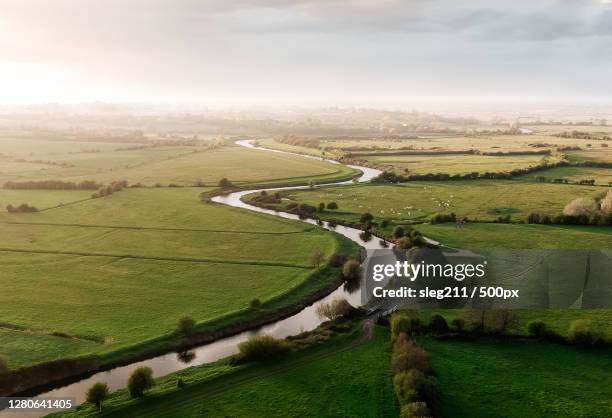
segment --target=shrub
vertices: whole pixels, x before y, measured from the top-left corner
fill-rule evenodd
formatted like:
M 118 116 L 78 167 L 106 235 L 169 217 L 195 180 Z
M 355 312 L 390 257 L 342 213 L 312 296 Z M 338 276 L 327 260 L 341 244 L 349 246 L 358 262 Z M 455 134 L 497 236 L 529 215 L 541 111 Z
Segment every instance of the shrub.
M 329 202 L 327 205 L 327 209 L 334 210 L 338 209 L 338 204 L 335 202 Z
M 372 238 L 372 233 L 368 231 L 364 231 L 360 233 L 359 236 L 362 241 L 367 242 L 371 240 Z
M 346 256 L 342 254 L 337 253 L 332 255 L 329 262 L 332 267 L 339 267 L 343 266 L 346 261 Z
M 177 388 L 183 388 L 185 385 L 185 383 L 182 378 L 178 378 L 177 381 Z
M 601 338 L 596 331 L 593 330 L 590 322 L 586 320 L 579 319 L 572 322 L 570 325 L 568 333 L 568 338 L 571 343 L 580 346 L 586 347 L 594 345 L 600 342 Z
M 225 189 L 231 188 L 235 187 L 233 183 L 226 178 L 222 178 L 219 182 L 218 184 L 220 188 Z
M 400 412 L 400 418 L 417 418 L 428 417 L 432 416 L 430 411 L 425 402 L 410 402 L 410 403 L 403 405 Z
M 106 400 L 109 394 L 109 389 L 107 383 L 98 382 L 93 385 L 87 392 L 86 397 L 86 401 L 89 403 L 95 404 L 97 408 L 101 411 L 102 407 L 103 401 Z
M 383 228 L 384 228 L 388 227 L 390 223 L 389 219 L 384 219 L 380 222 L 380 226 Z
M 256 310 L 261 308 L 262 304 L 260 300 L 261 299 L 255 298 L 250 301 L 249 306 L 252 309 Z
M 413 314 L 409 316 L 403 315 L 394 315 L 391 319 L 391 328 L 393 336 L 396 337 L 403 333 L 410 335 L 421 330 L 422 326 L 420 319 L 417 315 Z
M 488 318 L 487 324 L 492 331 L 499 334 L 504 334 L 512 330 L 516 330 L 519 326 L 519 319 L 518 315 L 514 312 L 510 310 L 492 310 Z
M 426 376 L 422 371 L 415 369 L 411 369 L 405 372 L 401 372 L 396 374 L 393 380 L 396 393 L 400 404 L 404 404 L 419 400 L 429 400 L 433 399 L 435 391 L 435 382 L 434 378 Z
M 418 400 L 419 398 L 418 393 L 413 383 L 414 375 L 421 372 L 415 370 L 407 372 L 401 372 L 396 374 L 393 379 L 393 384 L 395 392 L 400 404 L 403 404 Z
M 152 376 L 153 373 L 151 367 L 139 367 L 132 373 L 128 381 L 128 390 L 132 398 L 136 398 L 143 397 L 145 391 L 153 387 L 155 384 L 154 380 Z
M 373 221 L 374 217 L 372 214 L 368 213 L 361 214 L 359 222 L 364 225 L 372 224 L 370 223 Z
M 259 336 L 254 336 L 238 345 L 239 351 L 236 359 L 240 362 L 255 361 L 260 360 L 265 361 L 280 358 L 288 352 L 289 348 L 287 344 L 284 340 L 279 340 L 267 335 L 263 335 Z
M 440 333 L 445 333 L 449 331 L 449 327 L 445 318 L 438 314 L 436 314 L 431 317 L 429 325 L 430 330 L 435 333 L 442 334 Z
M 193 333 L 195 326 L 196 323 L 194 319 L 189 316 L 185 316 L 179 320 L 178 326 L 177 330 L 179 334 L 186 336 L 190 335 Z
M 319 212 L 323 212 L 325 208 L 325 203 L 320 202 L 317 208 L 318 213 Z
M 612 190 L 608 190 L 606 196 L 602 199 L 600 204 L 600 208 L 602 215 L 606 216 L 608 215 L 612 215 Z
M 564 207 L 563 214 L 573 216 L 578 216 L 582 215 L 589 216 L 593 214 L 597 209 L 597 205 L 595 201 L 591 199 L 583 198 L 576 198 Z
M 395 241 L 395 248 L 400 249 L 409 249 L 413 247 L 413 241 L 407 236 L 403 236 Z
M 530 213 L 527 218 L 527 223 L 532 224 L 536 224 L 540 223 L 540 214 L 538 213 Z
M 423 373 L 429 373 L 431 370 L 428 356 L 424 349 L 417 345 L 413 340 L 409 340 L 405 333 L 400 333 L 394 344 L 391 362 L 394 373 L 398 373 L 407 371 L 411 369 L 415 369 L 420 371 Z
M 451 324 L 456 331 L 460 332 L 464 330 L 465 325 L 465 321 L 461 318 L 454 318 L 451 322 Z
M 325 318 L 329 320 L 334 320 L 340 317 L 348 317 L 353 313 L 355 309 L 346 299 L 342 298 L 338 298 L 326 303 L 321 303 L 317 306 L 316 311 L 317 315 L 321 318 Z
M 342 274 L 345 280 L 352 281 L 361 280 L 362 270 L 360 263 L 356 260 L 348 260 L 343 264 Z
M 324 261 L 325 257 L 324 253 L 319 249 L 314 249 L 309 258 L 309 260 L 312 266 L 318 268 L 321 264 Z
M 537 320 L 529 322 L 528 327 L 527 325 L 529 335 L 539 338 L 545 335 L 547 331 L 547 328 L 544 322 L 540 320 Z
M 402 237 L 405 235 L 405 231 L 403 227 L 399 226 L 397 226 L 393 229 L 392 234 L 393 238 L 397 239 Z

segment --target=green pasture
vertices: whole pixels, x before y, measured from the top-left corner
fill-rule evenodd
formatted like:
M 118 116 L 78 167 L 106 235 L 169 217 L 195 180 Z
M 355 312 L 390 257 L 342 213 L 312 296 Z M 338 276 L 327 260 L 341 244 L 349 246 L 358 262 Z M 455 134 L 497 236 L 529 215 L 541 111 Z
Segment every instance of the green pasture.
M 451 247 L 474 249 L 500 249 L 504 248 L 519 249 L 564 249 L 579 248 L 612 249 L 612 228 L 604 227 L 517 224 L 477 224 L 469 223 L 459 228 L 452 224 L 424 225 L 419 225 L 415 227 L 424 235 Z
M 0 218 L 3 218 L 2 212 L 6 212 L 6 208 L 9 204 L 16 207 L 24 203 L 35 207 L 39 210 L 44 210 L 53 207 L 69 204 L 90 198 L 94 191 L 84 190 L 49 190 L 41 191 L 19 190 L 9 190 L 0 188 Z
M 520 220 L 525 219 L 531 211 L 553 215 L 561 213 L 566 204 L 577 197 L 594 197 L 601 193 L 600 188 L 571 185 L 525 182 L 513 180 L 472 180 L 470 181 L 447 181 L 411 182 L 394 185 L 379 185 L 373 184 L 361 185 L 320 187 L 313 190 L 291 190 L 282 193 L 288 200 L 282 201 L 284 206 L 292 202 L 305 203 L 316 206 L 321 202 L 327 203 L 333 201 L 339 205 L 338 210 L 326 210 L 319 215 L 323 218 L 328 219 L 333 218 L 357 221 L 360 215 L 366 212 L 373 214 L 377 220 L 388 219 L 400 221 L 405 220 L 427 220 L 433 215 L 453 212 L 459 217 L 482 220 L 494 220 L 501 216 L 510 215 L 511 219 Z
M 358 159 L 364 159 L 380 169 L 406 175 L 415 174 L 444 173 L 453 175 L 458 174 L 494 172 L 507 172 L 516 169 L 536 166 L 542 159 L 542 155 L 504 156 L 487 156 L 466 154 L 460 155 L 385 155 L 359 156 Z
M 113 181 L 126 180 L 131 184 L 140 183 L 144 185 L 193 185 L 197 183 L 216 185 L 221 178 L 228 178 L 236 184 L 278 182 L 296 182 L 307 183 L 311 178 L 318 181 L 324 181 L 337 178 L 348 178 L 357 172 L 347 167 L 300 157 L 253 150 L 237 146 L 232 146 L 209 150 L 202 147 L 184 146 L 174 146 L 134 149 L 127 149 L 139 144 L 115 144 L 112 149 L 106 144 L 98 150 L 98 143 L 87 143 L 88 147 L 98 152 L 78 152 L 79 148 L 64 148 L 64 143 L 57 144 L 58 149 L 47 154 L 34 154 L 17 158 L 14 149 L 7 145 L 21 140 L 8 141 L 3 139 L 0 143 L 0 151 L 11 158 L 0 158 L 0 184 L 10 181 L 45 180 L 49 179 L 71 181 L 94 180 L 101 183 L 109 183 Z M 37 141 L 43 143 L 43 149 L 53 148 L 54 141 Z M 65 166 L 47 164 L 47 160 L 57 163 L 65 163 Z M 31 162 L 16 162 L 20 158 Z M 25 145 L 20 143 L 17 148 Z
M 609 417 L 612 413 L 612 374 L 608 373 L 612 365 L 612 355 L 608 350 L 580 351 L 574 347 L 517 340 L 498 341 L 485 339 L 473 342 L 438 341 L 432 338 L 422 338 L 418 341 L 423 344 L 429 355 L 438 380 L 440 412 L 443 417 Z
M 0 354 L 7 357 L 11 368 L 77 354 L 110 353 L 124 347 L 145 342 L 171 333 L 182 316 L 189 315 L 201 324 L 215 324 L 222 317 L 242 312 L 233 321 L 252 319 L 253 313 L 246 309 L 253 298 L 275 302 L 270 308 L 288 306 L 335 280 L 337 272 L 327 271 L 318 280 L 309 280 L 316 269 L 310 265 L 309 258 L 314 249 L 322 251 L 327 258 L 336 252 L 354 253 L 356 246 L 338 235 L 297 222 L 201 201 L 200 194 L 207 188 L 129 188 L 104 198 L 92 199 L 31 214 L 0 214 L 0 263 L 3 267 L 0 284 L 3 290 L 0 300 L 1 333 Z M 18 191 L 26 196 L 53 194 L 46 191 Z M 78 337 L 73 339 L 50 336 L 57 332 Z
M 582 180 L 595 180 L 595 185 L 606 186 L 612 185 L 612 168 L 598 168 L 590 167 L 567 166 L 563 167 L 557 167 L 521 176 L 521 180 L 532 180 L 536 181 L 538 177 L 545 177 L 549 181 L 553 181 L 556 179 L 565 179 L 572 183 L 578 182 Z

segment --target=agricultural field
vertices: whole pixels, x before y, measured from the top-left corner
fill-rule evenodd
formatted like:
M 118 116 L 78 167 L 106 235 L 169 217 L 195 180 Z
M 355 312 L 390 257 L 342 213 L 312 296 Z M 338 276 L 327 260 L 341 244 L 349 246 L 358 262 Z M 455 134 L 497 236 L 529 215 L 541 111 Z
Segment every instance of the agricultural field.
M 4 290 L 0 296 L 0 353 L 7 358 L 11 368 L 80 354 L 104 354 L 173 332 L 179 319 L 187 314 L 204 326 L 232 313 L 240 313 L 247 320 L 249 316 L 248 304 L 254 297 L 271 306 L 287 306 L 334 278 L 313 282 L 308 280 L 315 271 L 308 260 L 314 249 L 324 252 L 326 258 L 337 252 L 352 253 L 354 247 L 345 238 L 303 224 L 200 201 L 199 194 L 207 188 L 135 188 L 123 190 L 107 197 L 87 200 L 37 213 L 22 214 L 0 213 L 0 233 L 3 237 L 0 252 L 0 263 L 4 267 L 0 285 Z M 46 195 L 46 191 L 26 191 Z
M 578 151 L 572 151 L 567 153 L 568 157 L 571 162 L 582 162 L 586 161 L 593 162 L 603 162 L 612 163 L 612 142 L 609 147 L 602 148 L 598 149 L 589 149 Z
M 229 146 L 211 149 L 201 146 L 154 146 L 116 143 L 111 150 L 107 144 L 74 142 L 75 146 L 70 143 L 51 141 L 35 141 L 29 145 L 35 149 L 42 143 L 41 150 L 22 156 L 23 151 L 28 148 L 18 140 L 0 140 L 0 153 L 4 155 L 0 161 L 0 184 L 10 181 L 57 180 L 80 182 L 84 180 L 91 180 L 101 183 L 124 180 L 132 184 L 140 183 L 148 186 L 169 184 L 191 186 L 197 183 L 215 185 L 222 178 L 226 177 L 236 184 L 255 183 L 285 183 L 289 181 L 306 183 L 311 179 L 322 181 L 338 178 L 350 179 L 356 172 L 349 168 L 320 161 L 247 149 L 237 146 Z
M 147 395 L 146 402 L 133 401 L 124 390 L 114 392 L 105 404 L 102 416 L 128 417 L 145 416 L 149 417 L 180 416 L 220 416 L 243 417 L 263 416 L 270 417 L 317 416 L 397 417 L 399 412 L 392 387 L 389 352 L 389 331 L 382 327 L 375 327 L 375 335 L 371 340 L 355 344 L 356 334 L 340 335 L 321 345 L 291 354 L 288 358 L 270 363 L 254 363 L 236 367 L 229 366 L 226 361 L 188 369 L 159 379 L 158 384 Z M 92 410 L 90 405 L 84 405 L 77 412 L 59 415 L 63 417 L 90 416 Z M 176 382 L 180 378 L 187 384 L 181 389 L 177 389 Z
M 608 417 L 612 412 L 612 375 L 608 372 L 612 366 L 612 356 L 607 350 L 582 351 L 570 346 L 539 343 L 532 341 L 510 340 L 499 341 L 486 339 L 473 342 L 439 341 L 432 338 L 423 338 L 419 340 L 430 355 L 432 364 L 436 372 L 440 396 L 439 401 L 442 417 L 490 417 L 494 416 L 515 417 L 531 416 L 536 417 Z
M 470 180 L 466 181 L 443 181 L 411 182 L 394 185 L 382 184 L 320 187 L 312 190 L 292 190 L 282 193 L 283 199 L 282 207 L 290 203 L 305 203 L 316 206 L 321 202 L 328 203 L 333 201 L 338 204 L 338 210 L 326 210 L 318 214 L 323 219 L 339 219 L 357 222 L 361 214 L 368 212 L 374 215 L 375 219 L 388 219 L 396 221 L 424 221 L 436 214 L 454 212 L 457 216 L 484 221 L 508 215 L 515 220 L 524 220 L 532 211 L 554 215 L 560 213 L 566 204 L 578 197 L 597 197 L 602 193 L 602 189 L 598 187 L 527 182 L 512 180 Z
M 391 171 L 402 175 L 437 173 L 443 173 L 453 175 L 458 174 L 494 172 L 506 172 L 516 169 L 533 167 L 538 165 L 541 161 L 543 156 L 539 155 L 497 156 L 489 156 L 465 154 L 461 155 L 454 154 L 440 155 L 385 155 L 381 153 L 377 155 L 364 155 L 357 157 L 370 163 L 375 167 L 384 171 Z
M 442 133 L 436 134 L 415 132 L 413 138 L 409 135 L 402 138 L 379 138 L 375 137 L 357 138 L 322 138 L 317 140 L 318 148 L 285 144 L 272 138 L 258 140 L 262 146 L 290 151 L 319 155 L 322 150 L 329 154 L 381 152 L 390 152 L 402 150 L 442 152 L 443 151 L 460 151 L 477 150 L 481 152 L 531 152 L 570 146 L 596 153 L 601 152 L 606 154 L 607 148 L 601 146 L 611 142 L 592 139 L 568 138 L 555 136 L 546 132 L 534 131 L 533 134 L 526 135 L 514 134 L 498 134 L 480 133 L 476 134 Z
M 17 206 L 21 204 L 26 203 L 37 208 L 40 212 L 55 207 L 70 204 L 88 199 L 92 196 L 93 191 L 84 190 L 80 191 L 74 190 L 50 190 L 44 191 L 14 190 L 0 189 L 0 215 L 5 212 L 8 205 Z
M 556 167 L 541 171 L 528 174 L 520 177 L 521 180 L 532 180 L 536 181 L 540 178 L 544 177 L 548 181 L 553 181 L 556 179 L 561 179 L 569 181 L 571 183 L 577 183 L 583 180 L 594 180 L 596 185 L 604 186 L 608 187 L 612 186 L 612 168 L 600 168 L 576 166 L 565 166 L 563 167 Z
M 558 249 L 579 248 L 612 249 L 612 227 L 601 227 L 554 225 L 506 224 L 469 223 L 459 228 L 452 224 L 435 224 L 426 224 L 415 226 L 421 233 L 426 236 L 451 247 L 473 249 L 498 249 L 502 248 L 519 249 Z

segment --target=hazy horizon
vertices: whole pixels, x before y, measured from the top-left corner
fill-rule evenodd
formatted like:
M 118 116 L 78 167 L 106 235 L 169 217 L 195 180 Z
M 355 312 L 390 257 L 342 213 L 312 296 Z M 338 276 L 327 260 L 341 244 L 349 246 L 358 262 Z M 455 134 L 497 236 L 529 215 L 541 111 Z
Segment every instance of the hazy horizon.
M 519 4 L 474 0 L 459 3 L 448 0 L 372 1 L 299 0 L 175 1 L 158 0 L 96 1 L 0 0 L 0 104 L 107 102 L 155 104 L 243 104 L 348 105 L 377 107 L 455 105 L 488 103 L 610 105 L 612 64 L 612 1 L 602 0 L 535 0 Z

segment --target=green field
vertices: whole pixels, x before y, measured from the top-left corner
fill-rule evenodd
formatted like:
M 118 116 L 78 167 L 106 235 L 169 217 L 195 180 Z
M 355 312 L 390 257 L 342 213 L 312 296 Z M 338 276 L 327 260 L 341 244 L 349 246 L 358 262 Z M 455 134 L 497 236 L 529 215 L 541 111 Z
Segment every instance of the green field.
M 0 189 L 0 214 L 6 211 L 6 206 L 10 204 L 15 207 L 25 203 L 35 207 L 39 210 L 43 210 L 60 205 L 68 204 L 90 198 L 93 192 L 86 190 L 82 191 L 70 190 L 47 190 L 43 191 L 15 190 Z
M 287 306 L 330 282 L 333 276 L 313 281 L 308 279 L 315 271 L 307 261 L 314 249 L 322 250 L 327 258 L 336 252 L 352 252 L 354 247 L 340 236 L 299 223 L 211 203 L 202 203 L 198 197 L 204 188 L 146 188 L 123 190 L 105 198 L 93 199 L 32 214 L 0 214 L 0 262 L 3 267 L 0 284 L 4 290 L 0 296 L 0 330 L 0 354 L 6 356 L 12 368 L 77 354 L 105 353 L 171 333 L 182 316 L 189 315 L 202 324 L 211 323 L 228 314 L 243 312 L 241 320 L 249 319 L 248 304 L 255 297 L 273 307 Z M 52 337 L 53 332 L 78 337 L 73 339 Z M 30 191 L 31 195 L 48 192 Z
M 521 336 L 525 337 L 529 336 L 528 326 L 531 321 L 543 321 L 548 329 L 553 331 L 562 336 L 567 337 L 569 328 L 572 322 L 578 319 L 587 320 L 591 325 L 593 330 L 603 334 L 607 339 L 612 340 L 612 310 L 608 309 L 549 309 L 543 310 L 532 309 L 528 310 L 516 310 L 512 311 L 518 316 L 518 327 L 508 332 L 509 334 Z M 456 318 L 461 318 L 464 312 L 459 309 L 424 309 L 419 311 L 420 318 L 427 324 L 433 315 L 438 314 L 443 316 L 449 324 Z
M 214 149 L 192 146 L 170 146 L 129 149 L 139 144 L 115 144 L 113 149 L 106 143 L 78 143 L 71 149 L 72 143 L 50 141 L 4 140 L 0 141 L 0 152 L 8 156 L 0 159 L 0 184 L 9 181 L 44 180 L 48 179 L 71 181 L 95 180 L 100 183 L 125 180 L 132 184 L 154 185 L 159 184 L 193 185 L 198 182 L 215 186 L 223 176 L 238 184 L 251 183 L 298 182 L 305 183 L 312 178 L 321 181 L 337 178 L 349 178 L 357 172 L 347 167 L 300 157 L 247 149 L 239 146 L 230 146 Z M 49 153 L 38 151 L 22 156 L 23 150 L 27 149 L 40 146 Z M 92 148 L 95 152 L 85 152 Z
M 554 226 L 521 224 L 468 224 L 459 229 L 454 224 L 418 225 L 417 229 L 424 235 L 451 247 L 473 249 L 499 249 L 503 248 L 522 249 L 558 249 L 579 248 L 612 249 L 612 227 L 564 226 L 558 225 Z
M 375 167 L 385 171 L 391 171 L 401 174 L 424 174 L 433 173 L 458 174 L 494 172 L 507 172 L 516 169 L 537 166 L 542 159 L 542 155 L 512 156 L 455 155 L 382 155 L 362 156 L 356 157 L 372 163 Z
M 612 375 L 608 372 L 612 367 L 612 355 L 608 350 L 580 351 L 573 347 L 516 340 L 497 341 L 484 339 L 474 342 L 439 341 L 423 337 L 420 341 L 431 356 L 432 365 L 436 372 L 440 394 L 439 403 L 442 417 L 609 417 L 612 413 Z
M 387 329 L 376 326 L 374 339 L 355 346 L 356 335 L 341 335 L 322 345 L 292 354 L 287 359 L 268 364 L 250 364 L 232 368 L 223 361 L 208 365 L 192 368 L 161 378 L 155 388 L 140 402 L 131 400 L 125 390 L 114 392 L 106 404 L 102 416 L 129 417 L 145 416 L 150 417 L 182 416 L 243 417 L 349 416 L 370 417 L 397 417 L 399 412 L 394 398 L 389 367 L 389 334 Z M 91 416 L 91 406 L 86 405 L 74 413 L 60 416 Z M 182 389 L 176 389 L 176 381 L 180 376 L 187 385 Z
M 598 185 L 608 186 L 612 185 L 612 169 L 608 168 L 578 167 L 574 166 L 568 166 L 564 167 L 556 167 L 522 176 L 521 179 L 537 180 L 538 177 L 545 177 L 549 181 L 553 181 L 556 179 L 566 179 L 573 183 L 582 180 L 595 180 L 595 184 Z
M 420 182 L 411 182 L 395 185 L 361 185 L 320 187 L 313 190 L 293 190 L 282 193 L 287 198 L 282 205 L 293 202 L 310 204 L 316 206 L 321 202 L 337 202 L 339 209 L 323 211 L 320 216 L 325 219 L 333 218 L 346 220 L 357 221 L 362 213 L 368 212 L 374 215 L 376 219 L 407 220 L 427 220 L 435 214 L 453 212 L 459 217 L 482 220 L 493 220 L 499 217 L 508 215 L 515 220 L 523 220 L 532 212 L 546 213 L 552 215 L 561 213 L 565 205 L 577 197 L 594 197 L 601 193 L 600 188 L 571 185 L 525 182 L 513 180 L 470 180 L 472 181 Z

